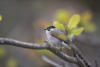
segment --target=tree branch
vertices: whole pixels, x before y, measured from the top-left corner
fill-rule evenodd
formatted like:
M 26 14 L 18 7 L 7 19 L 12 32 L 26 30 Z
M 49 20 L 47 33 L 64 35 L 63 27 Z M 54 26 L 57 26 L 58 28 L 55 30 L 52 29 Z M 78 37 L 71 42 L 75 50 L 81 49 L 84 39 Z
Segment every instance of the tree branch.
M 68 61 L 68 62 L 77 64 L 78 63 L 76 58 L 69 56 L 65 54 L 59 50 L 52 46 L 47 42 L 46 42 L 43 44 L 36 44 L 24 42 L 12 39 L 6 38 L 0 38 L 0 45 L 10 45 L 24 48 L 33 49 L 45 49 L 49 50 L 56 55 L 66 61 Z
M 0 44 L 3 45 L 10 45 L 20 47 L 31 49 L 45 49 L 49 47 L 50 46 L 46 45 L 46 43 L 42 44 L 36 44 L 25 42 L 20 41 L 8 38 L 0 38 Z

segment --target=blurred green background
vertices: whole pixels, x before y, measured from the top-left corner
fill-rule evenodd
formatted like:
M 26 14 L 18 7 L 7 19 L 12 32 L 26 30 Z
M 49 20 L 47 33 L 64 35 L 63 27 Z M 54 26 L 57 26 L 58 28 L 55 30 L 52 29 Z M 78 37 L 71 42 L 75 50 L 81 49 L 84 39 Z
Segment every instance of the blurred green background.
M 1 22 L 0 23 L 0 36 L 2 37 L 6 37 L 15 39 L 23 41 L 30 42 L 35 43 L 33 42 L 38 42 L 42 41 L 46 39 L 45 36 L 44 32 L 39 29 L 42 27 L 46 27 L 51 24 L 54 20 L 54 15 L 56 11 L 60 9 L 64 9 L 71 13 L 71 14 L 78 13 L 80 14 L 81 13 L 85 11 L 91 11 L 92 15 L 93 15 L 92 20 L 96 25 L 97 29 L 93 34 L 95 36 L 100 37 L 100 18 L 100 7 L 99 9 L 100 3 L 99 5 L 100 1 L 98 0 L 0 0 L 0 13 L 2 16 L 3 17 Z M 51 67 L 51 65 L 45 62 L 41 59 L 41 56 L 39 52 L 35 50 L 26 49 L 12 46 L 0 46 L 0 67 Z M 88 58 L 92 60 L 97 59 L 98 59 L 98 63 L 100 64 L 100 48 L 99 50 L 100 44 L 99 47 L 89 46 L 84 45 L 80 45 L 80 47 L 81 47 L 85 46 L 83 49 L 83 51 Z M 84 49 L 84 48 L 85 48 L 85 52 Z M 93 60 L 92 62 L 94 62 Z

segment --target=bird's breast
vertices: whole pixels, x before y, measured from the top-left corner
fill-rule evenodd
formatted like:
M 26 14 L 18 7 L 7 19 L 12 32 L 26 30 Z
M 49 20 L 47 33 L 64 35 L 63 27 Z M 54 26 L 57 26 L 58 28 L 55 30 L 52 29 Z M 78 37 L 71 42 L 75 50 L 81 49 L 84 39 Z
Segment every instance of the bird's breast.
M 59 40 L 56 38 L 50 35 L 47 36 L 47 37 L 50 43 L 51 43 L 56 46 L 57 45 L 61 44 L 60 43 L 60 40 Z

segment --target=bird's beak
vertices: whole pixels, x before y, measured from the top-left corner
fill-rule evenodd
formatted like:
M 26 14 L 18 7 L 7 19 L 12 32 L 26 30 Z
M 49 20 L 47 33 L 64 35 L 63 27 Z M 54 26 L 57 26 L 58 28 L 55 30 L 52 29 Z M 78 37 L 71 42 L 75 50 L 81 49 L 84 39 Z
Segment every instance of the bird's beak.
M 45 30 L 47 29 L 40 28 L 40 30 Z
M 45 28 L 44 30 L 46 30 Z

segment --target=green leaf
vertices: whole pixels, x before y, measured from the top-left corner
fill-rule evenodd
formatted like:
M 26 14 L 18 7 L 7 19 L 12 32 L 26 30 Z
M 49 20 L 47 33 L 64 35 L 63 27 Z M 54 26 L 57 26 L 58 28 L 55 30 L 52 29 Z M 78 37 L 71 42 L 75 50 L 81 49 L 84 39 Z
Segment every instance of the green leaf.
M 5 56 L 5 52 L 6 52 L 4 47 L 0 46 L 0 58 L 3 58 Z
M 69 15 L 67 11 L 63 10 L 58 10 L 55 15 L 56 20 L 60 22 L 58 23 L 65 24 L 67 22 Z
M 53 26 L 54 26 L 59 30 L 65 30 L 64 25 L 58 22 L 59 21 L 55 21 L 53 22 Z
M 71 38 L 71 34 L 69 32 L 68 36 L 69 40 Z
M 6 64 L 6 67 L 17 67 L 17 63 L 16 59 L 15 59 L 11 57 L 12 58 L 9 58 Z
M 81 20 L 80 25 L 85 28 L 83 29 L 87 32 L 93 32 L 97 29 L 96 28 L 95 24 L 94 24 L 89 21 L 82 21 Z
M 92 15 L 91 11 L 87 11 L 83 12 L 81 16 L 82 16 L 81 20 L 86 21 L 90 21 L 92 19 Z
M 94 32 L 96 28 L 95 24 L 91 24 L 93 23 L 89 24 L 91 23 L 86 23 L 88 24 L 84 26 L 85 30 L 85 31 L 90 32 Z
M 53 56 L 53 53 L 47 50 L 39 50 L 39 52 L 38 50 L 39 54 L 43 55 L 44 54 L 50 55 Z
M 2 15 L 0 15 L 0 21 L 2 21 Z
M 71 31 L 71 34 L 75 35 L 79 35 L 83 32 L 84 28 L 82 27 L 74 29 Z
M 74 27 L 75 29 L 77 26 L 80 21 L 80 15 L 76 14 L 74 15 L 73 15 L 69 21 L 68 27 L 71 31 Z

